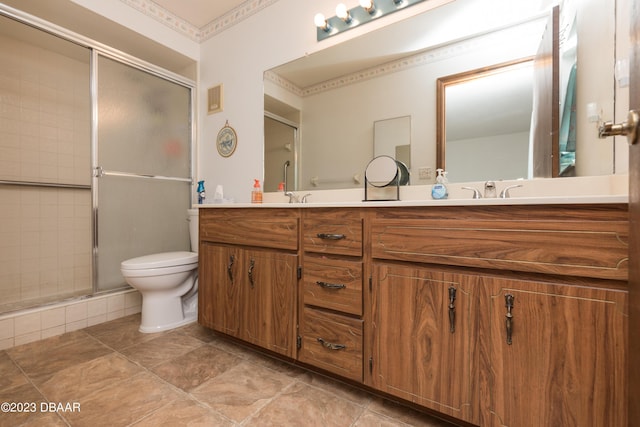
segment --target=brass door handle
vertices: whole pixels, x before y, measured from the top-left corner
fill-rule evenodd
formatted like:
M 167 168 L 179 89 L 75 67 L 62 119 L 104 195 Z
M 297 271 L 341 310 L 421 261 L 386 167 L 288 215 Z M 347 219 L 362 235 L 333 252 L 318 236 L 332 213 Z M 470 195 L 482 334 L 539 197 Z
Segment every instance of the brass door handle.
M 619 124 L 613 124 L 611 121 L 603 123 L 599 128 L 599 138 L 604 138 L 609 136 L 626 135 L 629 145 L 635 144 L 638 140 L 638 129 L 640 126 L 640 110 L 630 110 L 626 121 Z
M 343 234 L 338 234 L 322 233 L 318 233 L 317 236 L 318 238 L 328 240 L 340 240 L 345 238 L 346 236 Z
M 317 341 L 323 346 L 328 349 L 333 350 L 341 350 L 346 349 L 346 346 L 342 344 L 330 343 L 321 338 L 317 338 Z
M 322 281 L 316 281 L 316 284 L 321 287 L 327 289 L 342 289 L 346 288 L 346 285 L 342 284 L 338 284 L 330 283 Z

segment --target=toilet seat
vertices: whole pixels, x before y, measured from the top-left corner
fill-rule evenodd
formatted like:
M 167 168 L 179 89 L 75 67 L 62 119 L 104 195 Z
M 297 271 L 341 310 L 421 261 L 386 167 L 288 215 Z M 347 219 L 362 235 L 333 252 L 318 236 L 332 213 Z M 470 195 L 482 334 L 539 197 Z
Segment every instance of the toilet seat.
M 198 254 L 193 252 L 181 251 L 177 252 L 167 252 L 147 255 L 127 260 L 121 263 L 121 271 L 125 277 L 137 277 L 163 275 L 193 270 L 197 268 L 198 264 Z
M 152 254 L 130 259 L 122 262 L 121 267 L 128 270 L 136 270 L 158 268 L 170 267 L 188 264 L 198 263 L 198 254 L 193 252 L 181 251 L 176 252 L 168 252 Z

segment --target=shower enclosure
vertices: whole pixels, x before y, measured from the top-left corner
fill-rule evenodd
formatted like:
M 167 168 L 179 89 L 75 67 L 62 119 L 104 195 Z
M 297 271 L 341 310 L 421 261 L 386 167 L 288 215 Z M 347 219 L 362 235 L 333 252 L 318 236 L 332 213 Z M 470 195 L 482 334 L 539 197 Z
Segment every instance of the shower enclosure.
M 193 82 L 106 48 L 78 36 L 57 33 L 54 29 L 31 22 L 26 18 L 0 9 L 0 152 L 0 314 L 16 310 L 127 287 L 120 273 L 120 261 L 147 253 L 189 249 L 189 238 L 186 209 L 191 205 L 192 173 L 192 128 Z

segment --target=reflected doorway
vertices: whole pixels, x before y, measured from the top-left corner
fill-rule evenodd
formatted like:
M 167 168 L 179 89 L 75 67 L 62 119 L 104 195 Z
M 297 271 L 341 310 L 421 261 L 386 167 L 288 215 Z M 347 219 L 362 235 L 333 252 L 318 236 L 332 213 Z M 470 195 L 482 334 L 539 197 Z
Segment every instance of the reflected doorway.
M 297 124 L 279 116 L 266 112 L 264 118 L 265 151 L 264 156 L 265 161 L 264 182 L 263 187 L 265 192 L 273 192 L 278 191 L 279 183 L 284 183 L 284 186 L 287 191 L 295 191 L 298 189 L 297 178 L 298 164 L 297 160 L 298 136 L 298 128 Z

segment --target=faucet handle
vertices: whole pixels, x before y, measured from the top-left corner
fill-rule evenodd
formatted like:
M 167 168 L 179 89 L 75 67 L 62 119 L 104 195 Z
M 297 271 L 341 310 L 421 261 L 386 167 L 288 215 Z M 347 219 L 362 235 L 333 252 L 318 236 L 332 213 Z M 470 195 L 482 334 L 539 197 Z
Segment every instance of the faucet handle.
M 307 203 L 308 199 L 308 197 L 312 195 L 311 193 L 308 193 L 304 195 L 301 200 L 301 203 Z
M 512 185 L 507 187 L 502 190 L 499 196 L 501 198 L 510 198 L 510 195 L 509 190 L 515 188 L 521 187 L 524 185 L 520 184 L 515 184 L 517 185 Z
M 482 198 L 482 194 L 475 188 L 471 187 L 468 187 L 464 186 L 466 187 L 461 187 L 462 189 L 471 190 L 473 191 L 473 195 L 472 198 L 474 199 L 478 199 Z

